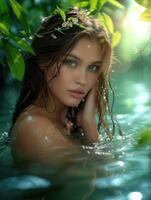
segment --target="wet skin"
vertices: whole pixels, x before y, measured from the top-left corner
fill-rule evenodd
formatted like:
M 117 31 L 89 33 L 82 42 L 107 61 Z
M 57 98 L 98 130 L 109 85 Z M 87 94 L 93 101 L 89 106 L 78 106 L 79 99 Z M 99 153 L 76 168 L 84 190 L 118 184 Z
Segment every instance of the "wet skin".
M 49 87 L 54 97 L 56 108 L 54 112 L 50 112 L 54 106 L 54 101 L 50 98 L 47 105 L 47 110 L 41 106 L 31 105 L 19 116 L 12 130 L 13 135 L 12 144 L 14 155 L 19 154 L 26 158 L 35 162 L 46 162 L 50 160 L 53 162 L 60 162 L 71 159 L 79 152 L 79 146 L 72 140 L 65 136 L 65 132 L 68 132 L 65 122 L 69 106 L 71 107 L 78 106 L 83 97 L 87 96 L 84 109 L 77 115 L 77 121 L 85 131 L 87 139 L 94 141 L 98 141 L 98 132 L 94 120 L 96 108 L 95 102 L 96 96 L 95 91 L 102 60 L 101 55 L 102 54 L 100 46 L 97 40 L 90 40 L 86 38 L 82 38 L 77 43 L 68 56 L 63 62 L 59 75 L 49 83 Z M 52 75 L 51 68 L 47 72 L 45 69 L 46 79 L 49 81 Z M 43 104 L 43 99 L 37 99 L 34 103 Z

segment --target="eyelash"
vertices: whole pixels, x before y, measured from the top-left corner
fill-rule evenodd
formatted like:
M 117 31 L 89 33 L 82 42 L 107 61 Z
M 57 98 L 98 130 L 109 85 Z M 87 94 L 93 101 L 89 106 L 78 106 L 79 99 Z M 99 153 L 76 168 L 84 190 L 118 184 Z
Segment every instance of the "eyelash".
M 97 65 L 90 65 L 89 68 L 89 71 L 96 72 L 99 70 L 99 66 Z M 91 66 L 95 67 L 95 70 L 91 69 L 90 68 L 91 67 L 93 67 Z
M 69 67 L 74 68 L 77 66 L 77 62 L 74 60 L 70 59 L 66 59 L 63 61 L 63 65 L 64 64 Z M 88 66 L 88 71 L 95 72 L 97 72 L 99 69 L 99 65 L 91 64 L 93 65 Z M 91 67 L 95 67 L 95 70 L 91 69 Z M 73 65 L 74 63 L 74 67 Z
M 65 59 L 63 62 L 63 64 L 67 65 L 68 67 L 72 67 L 72 68 L 76 67 L 77 64 L 76 61 L 75 61 L 71 59 Z M 74 66 L 71 65 L 74 63 Z

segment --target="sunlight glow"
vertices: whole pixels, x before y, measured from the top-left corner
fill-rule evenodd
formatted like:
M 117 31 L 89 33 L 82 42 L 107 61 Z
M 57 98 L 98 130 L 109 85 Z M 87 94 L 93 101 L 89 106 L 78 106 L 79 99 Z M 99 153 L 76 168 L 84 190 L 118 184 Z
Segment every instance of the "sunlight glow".
M 150 99 L 150 95 L 149 93 L 143 84 L 137 84 L 135 85 L 136 97 L 134 99 L 134 105 L 135 103 L 134 111 L 138 113 L 142 113 L 146 111 L 147 109 L 146 105 Z
M 138 105 L 134 108 L 134 112 L 139 113 L 143 113 L 147 110 L 146 106 L 142 105 Z
M 149 93 L 144 91 L 145 92 L 143 92 L 136 97 L 135 102 L 136 102 L 140 104 L 144 104 L 148 102 L 149 98 Z
M 140 20 L 139 18 L 140 14 L 146 9 L 144 7 L 137 5 L 139 4 L 133 4 L 135 5 L 131 7 L 131 10 L 130 10 L 125 18 L 124 22 L 124 26 L 128 28 L 131 33 L 135 35 L 138 38 L 143 38 L 147 35 L 148 31 L 148 23 L 146 23 Z
M 128 96 L 129 97 L 124 100 L 124 103 L 128 110 L 129 109 L 134 109 L 132 110 L 136 113 L 142 113 L 147 111 L 148 107 L 151 97 L 150 93 L 148 89 L 145 85 L 146 84 L 140 83 L 130 83 L 132 84 L 128 85 L 127 89 L 129 90 L 127 92 Z M 121 116 L 118 116 L 119 119 L 121 119 Z
M 142 105 L 146 104 L 149 100 L 150 99 L 150 95 L 146 88 L 143 84 L 137 84 L 135 85 L 136 97 L 134 98 L 134 102 L 138 105 Z

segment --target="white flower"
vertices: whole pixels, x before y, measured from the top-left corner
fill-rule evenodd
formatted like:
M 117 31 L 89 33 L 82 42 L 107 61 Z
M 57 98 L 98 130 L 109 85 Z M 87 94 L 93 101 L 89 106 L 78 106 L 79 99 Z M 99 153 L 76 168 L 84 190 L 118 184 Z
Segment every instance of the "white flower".
M 71 22 L 69 22 L 69 27 L 73 27 L 73 23 Z
M 77 18 L 73 18 L 73 20 L 72 20 L 74 24 L 77 24 L 78 23 L 78 19 Z
M 63 22 L 62 25 L 62 27 L 67 27 L 67 22 Z
M 69 21 L 65 21 L 67 22 L 63 22 L 62 25 L 63 28 L 68 28 L 73 27 L 73 22 Z
M 82 20 L 87 20 L 88 18 L 88 12 L 84 11 L 80 11 L 78 15 L 78 19 L 79 18 Z

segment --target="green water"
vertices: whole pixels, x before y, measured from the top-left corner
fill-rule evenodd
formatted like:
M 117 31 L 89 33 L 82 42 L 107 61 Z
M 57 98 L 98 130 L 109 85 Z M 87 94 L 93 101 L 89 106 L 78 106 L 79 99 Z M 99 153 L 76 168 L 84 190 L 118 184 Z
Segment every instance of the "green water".
M 0 131 L 1 135 L 0 140 L 1 141 L 0 166 L 0 199 L 9 199 L 13 200 L 28 199 L 37 199 L 42 200 L 46 199 L 59 200 L 128 200 L 151 200 L 151 172 L 150 168 L 151 156 L 151 148 L 150 144 L 143 145 L 138 147 L 137 142 L 140 136 L 140 130 L 142 130 L 146 127 L 150 127 L 151 122 L 150 121 L 151 117 L 150 90 L 149 78 L 142 79 L 137 72 L 136 75 L 130 76 L 122 74 L 114 75 L 113 82 L 116 95 L 115 94 L 116 100 L 114 109 L 114 113 L 118 120 L 123 132 L 123 138 L 116 134 L 112 142 L 102 140 L 93 147 L 83 147 L 87 151 L 87 155 L 82 155 L 77 158 L 73 164 L 64 166 L 47 166 L 43 167 L 36 165 L 26 169 L 19 169 L 12 167 L 11 162 L 10 148 L 3 144 L 6 139 L 7 141 L 7 131 L 10 125 L 10 120 L 13 108 L 18 92 L 13 81 L 7 85 L 4 90 L 1 91 L 0 114 Z M 149 76 L 147 72 L 145 76 Z

